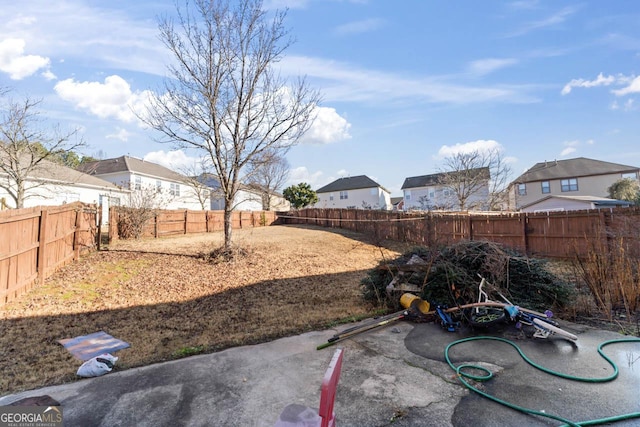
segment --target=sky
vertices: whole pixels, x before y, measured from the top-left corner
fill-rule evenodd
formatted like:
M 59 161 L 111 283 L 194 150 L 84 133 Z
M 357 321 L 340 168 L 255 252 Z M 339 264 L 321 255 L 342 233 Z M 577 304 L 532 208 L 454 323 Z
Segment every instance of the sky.
M 405 178 L 441 172 L 444 158 L 460 151 L 496 149 L 511 166 L 513 179 L 538 162 L 583 157 L 640 167 L 640 2 L 633 0 L 606 1 L 518 0 L 511 1 L 377 0 L 264 0 L 264 7 L 270 11 L 287 9 L 285 24 L 294 40 L 277 66 L 281 75 L 294 79 L 302 75 L 323 97 L 313 126 L 287 155 L 291 170 L 286 186 L 306 181 L 315 190 L 341 177 L 367 175 L 398 197 Z M 80 154 L 106 158 L 130 155 L 178 170 L 192 165 L 199 155 L 161 142 L 137 118 L 133 111 L 145 104 L 149 91 L 159 91 L 172 59 L 159 38 L 158 19 L 175 14 L 174 0 L 109 0 L 26 0 L 4 4 L 0 11 L 0 87 L 11 89 L 5 97 L 39 99 L 41 116 L 49 125 L 79 130 L 87 145 Z

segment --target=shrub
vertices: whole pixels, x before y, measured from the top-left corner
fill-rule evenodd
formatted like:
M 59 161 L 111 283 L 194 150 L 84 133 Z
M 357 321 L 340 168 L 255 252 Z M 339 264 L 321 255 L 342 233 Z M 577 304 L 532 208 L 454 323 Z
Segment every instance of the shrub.
M 137 239 L 141 237 L 144 230 L 144 227 L 147 222 L 154 217 L 155 213 L 149 209 L 140 208 L 118 207 L 118 234 L 120 238 L 125 239 L 133 238 Z

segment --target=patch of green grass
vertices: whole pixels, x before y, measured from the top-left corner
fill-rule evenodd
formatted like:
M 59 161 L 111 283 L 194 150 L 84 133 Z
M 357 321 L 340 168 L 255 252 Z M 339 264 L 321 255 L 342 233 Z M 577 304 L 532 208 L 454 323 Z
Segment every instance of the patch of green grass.
M 189 347 L 184 347 L 179 349 L 174 352 L 174 357 L 179 358 L 187 357 L 190 356 L 200 354 L 204 352 L 205 348 L 204 346 L 187 346 Z

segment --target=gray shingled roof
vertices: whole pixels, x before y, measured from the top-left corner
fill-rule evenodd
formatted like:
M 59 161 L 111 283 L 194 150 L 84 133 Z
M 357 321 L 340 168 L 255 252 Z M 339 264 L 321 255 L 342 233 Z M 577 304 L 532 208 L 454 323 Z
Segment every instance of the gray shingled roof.
M 102 179 L 45 159 L 43 159 L 33 170 L 29 178 L 41 181 L 52 182 L 58 182 L 62 184 L 77 185 L 81 185 L 115 190 L 120 188 L 110 182 L 106 181 Z M 24 161 L 29 163 L 29 160 Z
M 386 189 L 365 175 L 361 175 L 359 176 L 339 178 L 331 183 L 324 186 L 317 190 L 316 193 L 325 193 L 339 191 L 343 191 L 360 189 L 371 188 L 377 188 L 379 187 L 388 192 Z
M 122 156 L 116 158 L 101 160 L 93 162 L 89 162 L 80 166 L 79 170 L 92 175 L 102 175 L 121 172 L 129 172 L 142 174 L 174 181 L 184 181 L 185 177 L 163 166 L 150 162 L 127 156 Z
M 406 178 L 401 188 L 403 190 L 409 188 L 414 188 L 431 186 L 435 186 L 441 183 L 442 178 L 446 177 L 448 175 L 457 173 L 459 172 L 454 171 L 452 172 L 445 172 L 419 176 L 411 177 Z M 487 174 L 487 179 L 489 178 L 490 172 L 488 167 L 483 167 L 479 168 L 473 169 L 469 171 L 474 171 L 479 174 Z
M 580 158 L 539 162 L 517 178 L 514 182 L 521 183 L 558 179 L 588 176 L 618 173 L 625 173 L 638 171 L 638 167 L 631 166 L 580 157 Z

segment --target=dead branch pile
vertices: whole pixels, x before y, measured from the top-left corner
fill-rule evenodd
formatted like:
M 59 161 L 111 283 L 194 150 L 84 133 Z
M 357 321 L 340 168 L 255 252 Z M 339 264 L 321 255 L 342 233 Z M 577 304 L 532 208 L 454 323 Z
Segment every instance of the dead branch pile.
M 362 281 L 364 297 L 368 300 L 397 309 L 399 305 L 399 298 L 403 292 L 412 292 L 431 303 L 452 306 L 475 302 L 478 298 L 478 286 L 482 276 L 492 285 L 490 297 L 495 300 L 500 300 L 497 292 L 503 293 L 512 303 L 535 310 L 558 309 L 568 305 L 573 297 L 573 286 L 548 271 L 546 260 L 529 258 L 497 243 L 480 241 L 464 241 L 438 250 L 424 247 L 416 247 L 391 262 L 383 263 L 369 272 L 366 278 Z

